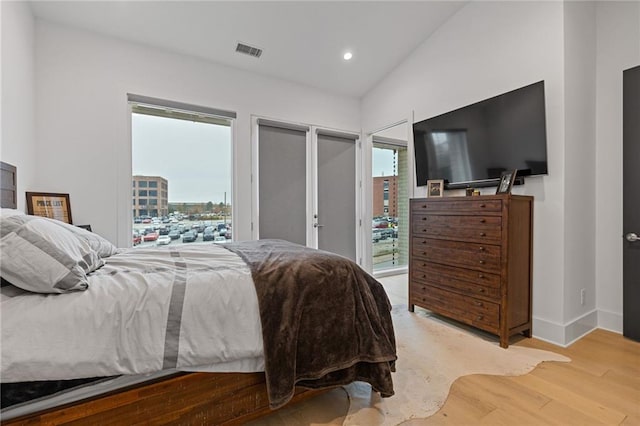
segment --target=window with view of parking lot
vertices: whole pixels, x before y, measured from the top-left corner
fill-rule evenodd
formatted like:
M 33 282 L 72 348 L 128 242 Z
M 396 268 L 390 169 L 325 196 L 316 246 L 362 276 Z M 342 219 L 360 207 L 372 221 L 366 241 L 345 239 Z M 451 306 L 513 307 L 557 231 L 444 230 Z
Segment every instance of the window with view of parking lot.
M 373 205 L 372 242 L 373 270 L 377 272 L 402 267 L 408 264 L 407 234 L 406 229 L 408 221 L 406 205 L 407 195 L 407 178 L 408 174 L 407 161 L 407 145 L 387 138 L 383 143 L 374 139 L 372 155 L 373 189 Z
M 232 239 L 232 117 L 223 117 L 201 111 L 172 108 L 173 102 L 166 101 L 170 106 L 132 102 L 130 97 L 132 116 L 132 188 L 142 188 L 133 191 L 132 209 L 133 221 L 133 247 L 203 243 L 220 244 Z

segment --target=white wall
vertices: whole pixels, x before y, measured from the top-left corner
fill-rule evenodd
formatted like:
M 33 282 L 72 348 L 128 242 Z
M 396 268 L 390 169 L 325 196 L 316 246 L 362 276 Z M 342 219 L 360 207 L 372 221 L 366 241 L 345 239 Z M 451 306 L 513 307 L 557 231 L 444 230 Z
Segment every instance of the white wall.
M 558 342 L 563 341 L 564 308 L 563 303 L 564 251 L 563 225 L 564 217 L 564 83 L 563 4 L 558 2 L 471 2 L 458 12 L 362 100 L 363 130 L 377 129 L 406 116 L 408 111 L 414 110 L 414 120 L 418 121 L 540 80 L 545 80 L 549 169 L 549 176 L 529 178 L 524 186 L 513 188 L 515 193 L 535 196 L 534 217 L 534 274 L 533 299 L 534 333 L 539 337 Z M 425 196 L 425 187 L 418 187 L 415 196 Z
M 565 345 L 595 326 L 622 332 L 622 70 L 640 64 L 640 2 L 475 2 L 467 5 L 361 100 L 364 131 L 384 126 L 414 110 L 414 120 L 418 121 L 541 79 L 546 82 L 549 177 L 527 179 L 525 186 L 513 188 L 515 193 L 535 196 L 533 316 L 535 336 Z M 586 289 L 585 304 L 581 304 L 579 292 Z M 424 188 L 416 188 L 416 196 L 424 196 Z
M 595 187 L 597 203 L 596 208 L 596 280 L 598 319 L 600 327 L 622 332 L 622 182 L 622 71 L 640 64 L 640 2 L 599 2 L 597 6 L 597 22 L 596 131 L 596 172 Z
M 565 89 L 565 117 L 564 244 L 565 269 L 564 274 L 564 310 L 563 323 L 566 327 L 564 342 L 571 342 L 597 326 L 595 271 L 595 161 L 595 121 L 596 35 L 596 4 L 592 2 L 579 2 L 571 1 L 564 3 Z M 582 305 L 581 292 L 584 288 L 585 297 Z
M 35 142 L 34 75 L 35 69 L 34 46 L 34 21 L 27 3 L 23 2 L 0 2 L 1 18 L 1 51 L 0 126 L 1 130 L 0 149 L 0 159 L 18 167 L 17 187 L 18 193 L 18 209 L 25 211 L 26 200 L 25 191 L 35 189 L 36 166 L 33 160 L 36 151 Z
M 360 129 L 359 103 L 357 99 L 330 95 L 314 89 L 167 52 L 45 22 L 36 21 L 36 55 L 38 66 L 36 71 L 38 164 L 37 188 L 41 191 L 70 192 L 74 223 L 91 223 L 94 230 L 120 245 L 128 244 L 131 235 L 129 224 L 131 191 L 130 125 L 127 110 L 127 93 L 132 93 L 228 110 L 237 112 L 235 143 L 234 231 L 238 239 L 249 239 L 251 218 L 251 149 L 250 114 L 353 131 Z

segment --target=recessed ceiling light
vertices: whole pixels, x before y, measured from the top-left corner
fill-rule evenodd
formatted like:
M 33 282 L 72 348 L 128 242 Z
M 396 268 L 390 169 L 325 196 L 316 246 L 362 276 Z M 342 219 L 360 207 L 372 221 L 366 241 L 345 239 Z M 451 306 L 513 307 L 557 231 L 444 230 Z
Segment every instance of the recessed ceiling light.
M 352 57 L 353 56 L 351 52 L 346 52 L 343 56 L 344 60 L 350 60 Z

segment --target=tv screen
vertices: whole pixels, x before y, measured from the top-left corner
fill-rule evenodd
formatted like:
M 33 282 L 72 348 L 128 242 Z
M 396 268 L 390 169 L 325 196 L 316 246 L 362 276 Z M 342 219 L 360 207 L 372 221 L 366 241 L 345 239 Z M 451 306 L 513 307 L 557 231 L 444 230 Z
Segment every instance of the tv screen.
M 544 82 L 541 81 L 464 107 L 438 116 L 414 123 L 413 128 L 417 185 L 424 186 L 429 179 L 444 179 L 448 188 L 472 187 L 497 185 L 502 172 L 518 168 L 518 176 L 547 175 L 546 131 Z

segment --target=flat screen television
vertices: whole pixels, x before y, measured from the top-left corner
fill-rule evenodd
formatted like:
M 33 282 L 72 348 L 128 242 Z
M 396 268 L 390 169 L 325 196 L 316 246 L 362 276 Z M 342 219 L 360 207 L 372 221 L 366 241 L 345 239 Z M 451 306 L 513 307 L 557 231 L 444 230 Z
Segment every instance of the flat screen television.
M 429 179 L 444 179 L 446 188 L 456 188 L 490 186 L 497 186 L 502 172 L 517 169 L 519 176 L 547 175 L 547 158 L 544 80 L 536 83 L 439 115 L 413 124 L 414 147 L 417 185 L 424 186 Z

